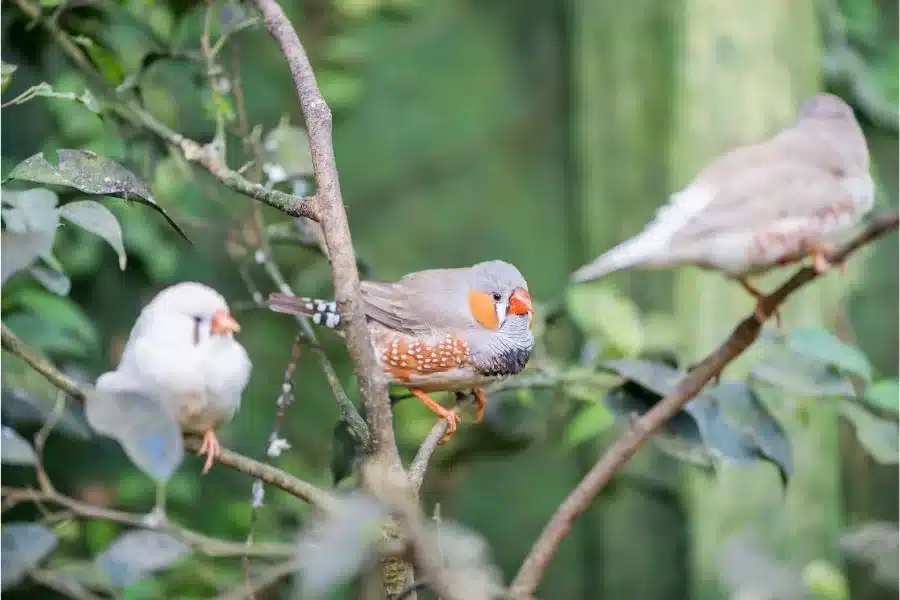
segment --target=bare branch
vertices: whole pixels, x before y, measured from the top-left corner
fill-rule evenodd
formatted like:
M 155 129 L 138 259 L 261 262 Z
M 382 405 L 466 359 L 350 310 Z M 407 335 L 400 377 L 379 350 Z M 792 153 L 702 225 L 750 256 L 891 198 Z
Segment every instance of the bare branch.
M 45 502 L 66 508 L 73 514 L 81 518 L 103 520 L 123 525 L 163 532 L 179 539 L 201 554 L 216 557 L 237 557 L 246 554 L 257 557 L 292 557 L 296 551 L 294 545 L 289 543 L 261 543 L 249 545 L 242 542 L 232 542 L 211 537 L 189 529 L 167 520 L 161 521 L 150 519 L 145 514 L 131 513 L 85 503 L 52 490 L 41 490 L 14 488 L 1 488 L 2 496 L 5 502 L 9 504 Z
M 294 477 L 283 471 L 223 448 L 221 456 L 217 462 L 249 475 L 263 480 L 266 484 L 273 485 L 294 496 L 318 507 L 327 508 L 332 502 L 329 494 L 307 482 Z M 26 344 L 3 323 L 2 328 L 2 347 L 22 358 L 54 385 L 83 404 L 87 399 L 88 391 L 62 373 L 46 358 Z M 195 436 L 186 435 L 184 439 L 186 448 L 195 451 L 200 448 L 201 440 Z
M 332 143 L 332 122 L 331 111 L 321 95 L 311 65 L 297 34 L 284 12 L 275 0 L 256 0 L 256 4 L 263 16 L 264 25 L 279 44 L 288 63 L 300 102 L 308 134 L 317 189 L 316 198 L 316 209 L 323 232 L 332 270 L 336 300 L 345 323 L 345 339 L 358 381 L 362 400 L 366 410 L 369 427 L 373 437 L 374 454 L 386 460 L 395 468 L 402 469 L 395 441 L 386 381 L 378 365 L 361 304 L 360 284 L 350 232 L 342 199 Z
M 422 485 L 429 462 L 436 449 L 439 442 L 446 432 L 449 423 L 444 419 L 439 419 L 421 445 L 410 465 L 408 471 L 409 482 L 417 494 Z
M 587 508 L 612 477 L 652 434 L 677 413 L 689 401 L 702 391 L 706 384 L 720 374 L 725 367 L 752 345 L 759 335 L 762 326 L 754 314 L 739 323 L 724 343 L 686 374 L 674 391 L 668 395 L 642 416 L 610 447 L 560 505 L 537 539 L 514 579 L 511 588 L 515 597 L 529 597 L 533 595 L 547 567 L 554 557 L 560 544 L 570 531 L 574 522 Z M 844 247 L 828 256 L 830 264 L 841 264 L 853 251 L 898 227 L 898 212 L 876 216 L 869 226 Z M 759 308 L 767 320 L 790 295 L 820 275 L 813 267 L 807 266 L 800 269 L 781 286 L 762 300 Z

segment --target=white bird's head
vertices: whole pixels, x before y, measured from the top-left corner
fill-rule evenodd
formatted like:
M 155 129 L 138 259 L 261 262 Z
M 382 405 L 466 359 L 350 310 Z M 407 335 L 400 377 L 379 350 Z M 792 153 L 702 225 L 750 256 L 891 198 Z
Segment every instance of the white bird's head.
M 179 339 L 198 345 L 208 340 L 219 338 L 231 339 L 234 333 L 240 330 L 240 326 L 230 313 L 227 303 L 223 296 L 208 286 L 195 282 L 188 281 L 174 285 L 160 292 L 144 309 L 144 313 L 151 315 L 154 327 L 162 327 L 171 335 L 176 334 Z

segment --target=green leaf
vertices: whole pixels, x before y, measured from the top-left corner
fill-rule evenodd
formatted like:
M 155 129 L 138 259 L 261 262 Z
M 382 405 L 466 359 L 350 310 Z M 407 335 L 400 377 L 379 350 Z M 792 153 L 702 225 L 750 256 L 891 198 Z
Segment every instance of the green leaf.
M 595 402 L 582 408 L 568 424 L 564 434 L 564 442 L 566 447 L 571 448 L 588 439 L 595 437 L 613 423 L 613 416 L 601 402 Z
M 858 349 L 842 342 L 829 332 L 820 328 L 801 328 L 792 330 L 787 337 L 787 346 L 789 350 L 801 354 L 828 364 L 842 371 L 856 375 L 867 381 L 871 381 L 872 373 L 872 367 L 865 355 Z
M 169 479 L 182 462 L 184 453 L 181 430 L 175 419 L 158 400 L 142 394 L 124 389 L 118 382 L 105 386 L 98 379 L 98 389 L 93 390 L 85 404 L 85 413 L 88 421 L 94 430 L 119 442 L 128 457 L 139 469 L 159 483 L 164 483 Z M 122 374 L 114 372 L 103 377 L 125 378 Z
M 9 427 L 2 425 L 0 428 L 0 458 L 3 464 L 7 464 L 25 466 L 37 465 L 37 457 L 30 443 Z
M 118 86 L 123 80 L 125 76 L 124 70 L 118 59 L 108 50 L 91 39 L 83 35 L 73 37 L 75 42 L 84 47 L 90 57 L 97 66 L 106 79 Z
M 119 258 L 120 269 L 124 270 L 126 266 L 127 256 L 124 246 L 121 228 L 114 214 L 107 208 L 98 202 L 86 200 L 71 202 L 63 206 L 59 210 L 60 216 L 91 232 L 107 241 L 116 252 Z
M 783 350 L 768 354 L 752 368 L 751 377 L 755 380 L 766 383 L 792 394 L 804 397 L 855 396 L 855 391 L 851 382 L 847 376 L 833 369 L 826 364 L 811 357 Z
M 900 380 L 895 379 L 883 379 L 868 386 L 865 391 L 864 396 L 864 400 L 873 406 L 879 408 L 889 411 L 894 414 L 900 413 Z
M 70 300 L 47 294 L 35 289 L 27 289 L 20 292 L 16 297 L 16 302 L 43 321 L 63 330 L 73 333 L 79 341 L 88 346 L 93 350 L 99 348 L 99 338 L 93 323 L 77 304 Z
M 679 369 L 660 363 L 639 359 L 620 359 L 601 362 L 600 367 L 617 373 L 621 376 L 636 382 L 645 388 L 661 396 L 671 393 L 680 380 L 684 377 L 685 373 Z
M 853 424 L 856 431 L 857 439 L 871 457 L 880 464 L 889 465 L 898 465 L 898 454 L 900 454 L 900 442 L 897 423 L 891 420 L 879 418 L 855 402 L 847 400 L 840 403 L 839 407 L 840 413 Z
M 42 153 L 35 154 L 17 165 L 10 173 L 8 178 L 69 187 L 91 194 L 117 197 L 142 203 L 158 211 L 181 236 L 188 240 L 187 236 L 181 228 L 156 201 L 149 189 L 137 176 L 114 161 L 85 150 L 62 149 L 58 151 L 59 163 L 55 166 L 49 163 Z
M 29 571 L 41 563 L 58 545 L 57 537 L 43 525 L 35 523 L 16 522 L 2 525 L 2 552 L 0 552 L 0 590 L 5 591 L 21 582 Z
M 19 66 L 8 63 L 4 61 L 0 61 L 0 85 L 0 92 L 5 92 L 12 81 L 13 75 Z
M 567 309 L 577 326 L 590 337 L 602 339 L 614 347 L 624 356 L 633 356 L 639 354 L 644 344 L 643 329 L 636 307 L 631 301 L 610 287 L 604 284 L 591 284 L 589 285 L 569 286 L 566 293 Z
M 4 189 L 2 194 L 4 206 L 2 213 L 7 230 L 20 233 L 28 231 L 36 231 L 54 233 L 59 223 L 59 217 L 56 207 L 58 203 L 58 197 L 53 191 L 46 188 L 34 188 L 29 190 L 21 191 Z
M 29 268 L 29 272 L 48 290 L 60 296 L 67 296 L 71 289 L 71 282 L 67 275 L 59 270 L 36 265 Z
M 21 233 L 7 230 L 0 232 L 0 284 L 5 284 L 8 279 L 16 273 L 28 267 L 38 259 L 40 255 L 50 250 L 52 246 L 54 237 L 52 233 L 46 232 L 27 232 Z
M 185 543 L 168 534 L 156 531 L 144 530 L 132 530 L 124 534 L 114 541 L 97 557 L 95 564 L 109 576 L 115 586 L 129 586 L 155 573 L 170 568 L 181 558 L 190 554 L 190 550 Z

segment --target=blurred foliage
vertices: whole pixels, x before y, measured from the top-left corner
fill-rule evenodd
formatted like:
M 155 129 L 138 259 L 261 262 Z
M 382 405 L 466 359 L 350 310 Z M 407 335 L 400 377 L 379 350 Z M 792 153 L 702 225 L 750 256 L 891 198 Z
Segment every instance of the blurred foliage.
M 525 375 L 493 392 L 483 424 L 467 423 L 435 456 L 424 497 L 483 533 L 508 578 L 546 518 L 571 486 L 571 451 L 601 452 L 597 442 L 658 402 L 684 372 L 671 357 L 680 349 L 676 319 L 656 301 L 652 310 L 608 283 L 563 289 L 574 235 L 560 205 L 570 172 L 559 133 L 570 118 L 561 74 L 577 67 L 563 50 L 570 41 L 548 16 L 555 7 L 397 0 L 315 0 L 286 7 L 311 55 L 322 90 L 334 113 L 336 151 L 356 247 L 377 278 L 392 278 L 412 269 L 460 265 L 496 256 L 512 260 L 526 273 L 538 305 L 538 344 Z M 3 11 L 2 310 L 3 324 L 85 384 L 115 363 L 140 306 L 161 287 L 186 279 L 199 279 L 223 291 L 244 326 L 241 336 L 256 366 L 240 412 L 222 436 L 226 445 L 255 458 L 264 454 L 293 333 L 279 317 L 256 310 L 253 296 L 273 289 L 264 268 L 268 225 L 288 234 L 270 250 L 299 294 L 328 294 L 329 274 L 310 224 L 285 218 L 224 188 L 118 110 L 131 102 L 193 140 L 211 142 L 246 176 L 294 193 L 309 193 L 311 159 L 288 72 L 277 50 L 249 6 L 232 1 L 215 3 L 127 0 L 94 3 L 33 2 L 69 35 L 100 74 L 99 82 L 71 64 L 47 31 L 11 4 Z M 862 447 L 879 463 L 898 463 L 896 331 L 884 325 L 884 314 L 896 325 L 896 289 L 876 295 L 857 343 L 817 327 L 769 334 L 748 378 L 710 386 L 653 438 L 660 450 L 709 473 L 763 463 L 776 469 L 790 492 L 790 477 L 801 469 L 778 415 L 840 414 L 851 423 Z M 97 520 L 37 524 L 38 513 L 21 505 L 3 515 L 3 588 L 13 597 L 44 598 L 26 574 L 37 565 L 97 593 L 133 598 L 207 598 L 242 583 L 238 561 L 191 554 L 173 538 Z M 872 134 L 888 136 L 896 159 L 896 124 L 883 121 L 897 106 L 897 4 L 867 0 L 822 3 L 828 86 L 845 93 Z M 157 485 L 112 441 L 93 434 L 80 407 L 68 402 L 46 447 L 46 468 L 59 490 L 87 502 L 145 512 L 157 503 Z M 305 349 L 296 377 L 298 398 L 282 430 L 292 446 L 274 464 L 317 485 L 351 487 L 359 453 L 345 436 L 322 375 Z M 163 474 L 169 517 L 212 536 L 243 541 L 250 526 L 250 480 L 220 467 L 201 480 L 197 458 L 180 456 Z M 33 481 L 31 437 L 57 408 L 60 394 L 16 356 L 2 352 L 3 475 L 11 485 Z M 722 582 L 733 591 L 758 580 L 836 600 L 847 597 L 845 577 L 829 562 L 790 567 L 745 540 L 723 551 Z M 325 582 L 305 581 L 317 590 L 366 564 L 365 523 L 331 531 L 335 551 L 318 555 Z M 292 540 L 309 509 L 281 492 L 270 492 L 255 525 L 256 540 Z M 433 414 L 415 401 L 394 405 L 397 436 L 404 456 L 410 456 L 433 425 Z M 547 597 L 575 598 L 575 576 L 590 570 L 568 545 L 542 590 Z M 881 204 L 897 204 L 895 161 L 875 156 Z M 611 220 L 642 218 L 627 198 L 604 198 L 598 211 Z M 867 277 L 896 280 L 896 256 L 878 248 Z M 322 335 L 349 391 L 354 385 L 338 339 Z M 890 583 L 880 550 L 858 555 Z M 569 321 L 583 342 L 571 358 Z M 627 98 L 628 90 L 610 89 L 610 98 Z M 573 20 L 580 4 L 564 3 Z

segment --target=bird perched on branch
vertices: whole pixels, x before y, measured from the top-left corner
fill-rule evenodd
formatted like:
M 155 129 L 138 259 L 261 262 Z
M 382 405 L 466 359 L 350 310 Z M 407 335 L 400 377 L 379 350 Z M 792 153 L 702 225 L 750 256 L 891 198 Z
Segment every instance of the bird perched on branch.
M 572 274 L 573 282 L 587 282 L 621 269 L 636 267 L 664 268 L 691 265 L 723 271 L 759 301 L 764 295 L 747 281 L 747 277 L 812 256 L 814 267 L 821 273 L 831 268 L 827 256 L 835 244 L 850 232 L 874 205 L 874 183 L 869 173 L 869 154 L 865 138 L 851 108 L 837 96 L 822 93 L 803 102 L 794 123 L 762 143 L 740 147 L 713 160 L 687 187 L 672 196 L 640 234 L 618 245 Z
M 195 282 L 183 282 L 162 290 L 145 306 L 130 333 L 117 369 L 102 375 L 96 382 L 97 390 L 109 392 L 139 392 L 159 401 L 176 419 L 184 431 L 203 435 L 203 442 L 198 454 L 208 457 L 202 471 L 206 474 L 222 450 L 214 432 L 218 426 L 230 420 L 240 404 L 242 394 L 251 373 L 251 363 L 245 350 L 232 336 L 241 328 L 230 313 L 225 299 L 211 287 Z
M 361 285 L 363 306 L 379 362 L 390 382 L 405 387 L 449 425 L 442 442 L 446 442 L 457 428 L 459 417 L 456 411 L 444 408 L 429 397 L 428 392 L 473 390 L 478 420 L 482 420 L 486 399 L 482 386 L 521 371 L 529 358 L 534 342 L 532 332 L 533 308 L 525 279 L 513 265 L 497 260 L 463 268 L 427 270 L 408 274 L 396 282 L 363 281 Z M 310 317 L 314 323 L 335 329 L 341 326 L 341 317 L 334 302 L 272 293 L 269 298 L 269 306 L 273 311 Z

